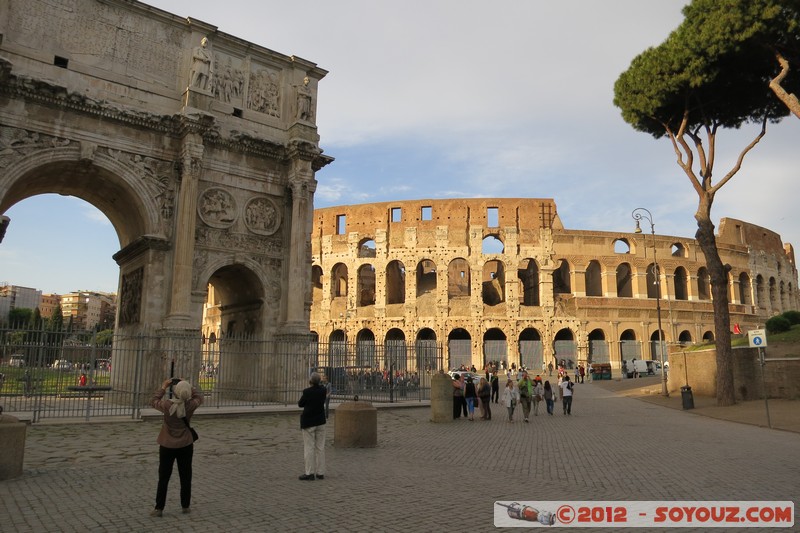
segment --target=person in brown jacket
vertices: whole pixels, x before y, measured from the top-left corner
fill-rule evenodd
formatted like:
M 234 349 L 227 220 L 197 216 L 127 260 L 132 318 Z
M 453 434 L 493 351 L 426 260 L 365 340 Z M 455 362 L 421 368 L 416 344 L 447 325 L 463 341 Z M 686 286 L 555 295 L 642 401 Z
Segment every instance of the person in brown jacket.
M 177 462 L 181 487 L 180 496 L 183 513 L 190 513 L 193 446 L 193 436 L 189 428 L 189 421 L 194 411 L 202 404 L 203 398 L 187 380 L 167 379 L 151 398 L 150 405 L 164 414 L 163 421 L 157 440 L 159 447 L 159 476 L 155 507 L 150 515 L 156 517 L 161 517 L 165 506 L 168 486 L 175 460 Z M 173 397 L 164 400 L 164 396 L 169 386 L 172 386 Z

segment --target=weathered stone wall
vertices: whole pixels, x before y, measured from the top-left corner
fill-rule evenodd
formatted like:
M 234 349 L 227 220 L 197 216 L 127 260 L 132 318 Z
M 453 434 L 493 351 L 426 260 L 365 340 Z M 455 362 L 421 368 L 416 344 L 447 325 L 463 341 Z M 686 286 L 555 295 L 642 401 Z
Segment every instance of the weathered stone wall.
M 770 361 L 769 348 L 766 349 L 766 363 L 762 368 L 757 348 L 733 348 L 734 389 L 737 401 L 746 401 L 764 398 L 764 384 L 769 398 L 800 399 L 800 357 L 788 358 L 790 360 Z M 671 350 L 670 359 L 670 371 L 668 385 L 671 393 L 679 393 L 682 386 L 688 385 L 692 387 L 693 394 L 712 397 L 716 397 L 716 351 L 712 348 L 707 350 L 685 351 L 676 347 Z
M 485 361 L 500 359 L 530 365 L 554 360 L 610 362 L 618 375 L 622 358 L 654 359 L 659 319 L 653 273 L 653 250 L 655 245 L 660 270 L 661 326 L 666 343 L 696 342 L 713 335 L 713 311 L 702 252 L 693 238 L 659 235 L 564 229 L 552 199 L 492 199 L 418 200 L 315 209 L 312 239 L 314 294 L 310 327 L 325 342 L 334 338 L 381 343 L 390 329 L 400 330 L 409 344 L 422 335 L 442 341 L 449 356 L 448 339 L 458 328 L 466 331 L 471 342 L 467 363 L 481 367 Z M 730 264 L 730 307 L 732 322 L 744 330 L 762 325 L 767 316 L 798 307 L 797 276 L 793 251 L 776 233 L 735 219 L 722 219 L 718 244 L 724 262 Z M 366 269 L 375 270 L 368 289 L 374 292 L 374 304 L 362 305 L 358 275 Z M 502 242 L 502 250 L 483 250 L 483 240 L 494 236 Z M 405 272 L 404 291 L 397 291 L 397 262 Z M 466 362 L 461 355 L 450 358 L 449 364 Z M 498 219 L 495 227 L 490 226 L 490 213 Z M 403 292 L 404 301 L 397 303 L 398 293 Z M 334 289 L 347 286 L 346 293 Z

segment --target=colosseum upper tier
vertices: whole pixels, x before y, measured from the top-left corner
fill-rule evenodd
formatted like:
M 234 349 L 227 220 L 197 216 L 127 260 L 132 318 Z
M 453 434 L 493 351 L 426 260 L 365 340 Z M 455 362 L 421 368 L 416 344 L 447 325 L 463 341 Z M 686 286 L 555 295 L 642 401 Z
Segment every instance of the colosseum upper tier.
M 454 368 L 464 365 L 482 368 L 486 361 L 503 361 L 538 369 L 548 364 L 609 363 L 618 371 L 623 359 L 658 359 L 659 322 L 664 343 L 688 343 L 713 339 L 714 324 L 709 276 L 700 247 L 694 238 L 651 234 L 649 225 L 641 234 L 564 229 L 553 199 L 491 199 L 481 198 L 390 202 L 315 209 L 312 236 L 312 286 L 311 329 L 321 342 L 353 343 L 356 352 L 375 353 L 361 349 L 394 343 L 438 343 L 443 347 L 444 365 Z M 720 221 L 717 243 L 722 261 L 730 265 L 729 288 L 731 323 L 744 331 L 763 325 L 766 317 L 798 307 L 797 274 L 793 249 L 773 231 L 728 217 Z

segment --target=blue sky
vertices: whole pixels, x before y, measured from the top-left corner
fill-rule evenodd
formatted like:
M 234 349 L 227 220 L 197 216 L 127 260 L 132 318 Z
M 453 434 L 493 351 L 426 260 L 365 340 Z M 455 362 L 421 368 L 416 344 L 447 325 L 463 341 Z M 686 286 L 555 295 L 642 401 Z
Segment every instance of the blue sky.
M 219 30 L 283 53 L 312 61 L 330 72 L 320 83 L 317 119 L 323 149 L 337 160 L 317 174 L 316 207 L 410 199 L 461 197 L 553 197 L 567 229 L 632 231 L 631 210 L 644 206 L 653 213 L 658 234 L 694 236 L 697 199 L 667 140 L 656 140 L 627 126 L 612 102 L 614 81 L 638 53 L 663 41 L 682 20 L 681 0 L 619 0 L 604 2 L 585 0 L 507 0 L 499 3 L 474 0 L 402 1 L 344 0 L 333 2 L 295 0 L 291 2 L 228 0 L 160 0 L 147 3 L 175 14 L 215 24 Z M 111 257 L 119 248 L 118 238 L 103 214 L 79 199 L 48 195 L 24 200 L 5 212 L 13 219 L 0 251 L 0 280 L 59 293 L 80 289 L 116 291 L 118 270 Z M 711 216 L 739 218 L 777 231 L 785 241 L 800 246 L 800 219 L 795 215 L 800 189 L 800 120 L 792 117 L 770 127 L 766 137 L 745 160 L 742 171 L 719 193 Z M 756 133 L 752 127 L 718 134 L 717 177 L 725 173 L 741 149 Z

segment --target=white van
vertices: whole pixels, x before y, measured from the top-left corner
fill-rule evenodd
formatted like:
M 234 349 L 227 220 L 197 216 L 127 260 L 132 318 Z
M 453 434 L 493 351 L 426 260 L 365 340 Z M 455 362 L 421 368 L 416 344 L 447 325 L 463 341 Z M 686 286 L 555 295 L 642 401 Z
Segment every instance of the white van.
M 647 364 L 654 361 L 650 361 L 635 359 L 628 361 L 623 360 L 623 370 L 628 378 L 634 378 L 634 373 L 638 373 L 638 377 L 649 375 L 653 375 L 655 372 L 655 367 Z

